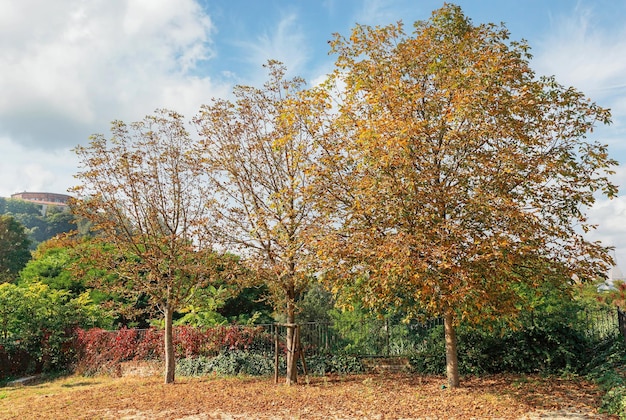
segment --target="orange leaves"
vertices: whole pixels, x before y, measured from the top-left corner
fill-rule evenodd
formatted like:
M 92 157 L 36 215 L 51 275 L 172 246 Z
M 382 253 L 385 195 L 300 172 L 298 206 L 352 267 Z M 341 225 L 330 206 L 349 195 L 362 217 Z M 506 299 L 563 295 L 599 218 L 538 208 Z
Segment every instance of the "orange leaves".
M 157 377 L 91 378 L 66 377 L 34 387 L 5 388 L 7 397 L 0 400 L 0 414 L 9 418 L 26 416 L 44 419 L 92 417 L 140 417 L 163 418 L 214 417 L 271 419 L 372 418 L 434 418 L 441 419 L 498 418 L 507 419 L 532 418 L 612 418 L 598 413 L 600 391 L 592 384 L 583 380 L 533 376 L 502 376 L 467 378 L 462 389 L 442 389 L 443 379 L 439 377 L 392 374 L 382 375 L 313 377 L 297 389 L 271 384 L 270 380 L 253 378 L 182 378 L 175 387 L 165 389 Z M 41 404 L 42 394 L 55 396 L 46 400 L 46 404 Z
M 316 260 L 307 235 L 314 235 L 314 215 L 311 204 L 311 180 L 315 155 L 314 136 L 326 127 L 323 116 L 328 106 L 325 96 L 320 90 L 302 91 L 303 79 L 285 79 L 286 68 L 281 64 L 271 60 L 267 66 L 269 77 L 262 89 L 240 86 L 234 90 L 235 102 L 217 101 L 204 106 L 194 121 L 200 133 L 203 151 L 205 155 L 204 166 L 213 188 L 212 194 L 221 205 L 214 207 L 221 246 L 241 254 L 242 258 L 269 287 L 275 294 L 276 307 L 286 302 L 289 317 L 293 317 L 294 299 L 311 279 L 311 262 Z
M 191 145 L 177 113 L 164 113 L 130 126 L 116 121 L 110 143 L 96 135 L 90 148 L 77 148 L 86 169 L 79 176 L 93 189 L 76 189 L 94 197 L 90 209 L 104 230 L 127 217 L 116 234 L 136 238 L 137 231 L 168 237 L 187 230 L 185 222 L 193 232 L 214 231 L 223 248 L 238 252 L 292 298 L 311 280 L 311 273 L 323 273 L 336 290 L 348 289 L 357 282 L 373 308 L 399 302 L 439 314 L 453 307 L 470 320 L 489 310 L 489 317 L 510 310 L 516 292 L 511 283 L 539 284 L 552 270 L 591 277 L 610 260 L 601 244 L 587 242 L 576 226 L 591 227 L 586 224 L 585 207 L 593 204 L 599 192 L 611 198 L 618 191 L 608 178 L 616 162 L 609 157 L 606 146 L 584 139 L 597 123 L 610 123 L 610 114 L 575 89 L 562 87 L 551 77 L 536 77 L 530 66 L 526 42 L 511 42 L 504 26 L 472 23 L 456 5 L 444 5 L 429 20 L 415 23 L 413 34 L 406 34 L 401 23 L 380 27 L 357 26 L 348 38 L 336 35 L 330 46 L 337 56 L 336 69 L 323 85 L 304 91 L 302 78 L 285 79 L 286 68 L 274 61 L 268 62 L 269 81 L 261 88 L 239 86 L 234 89 L 235 101 L 216 100 L 202 108 L 195 121 L 202 143 Z M 192 202 L 168 201 L 170 197 L 194 197 Z M 177 174 L 185 175 L 178 182 L 162 183 Z M 195 220 L 187 208 L 193 208 L 203 216 Z M 175 162 L 189 169 L 179 174 Z M 202 229 L 209 219 L 217 226 Z M 569 276 L 549 278 L 562 282 Z M 187 216 L 174 221 L 169 215 Z M 195 242 L 195 235 L 183 237 Z M 155 244 L 146 240 L 141 247 Z
M 526 266 L 554 265 L 567 272 L 591 274 L 605 264 L 600 245 L 587 243 L 574 226 L 585 222 L 584 207 L 593 203 L 595 192 L 602 191 L 609 197 L 617 191 L 607 177 L 615 163 L 608 157 L 605 146 L 587 143 L 584 136 L 598 121 L 608 122 L 608 112 L 587 100 L 580 92 L 560 86 L 551 78 L 536 78 L 529 64 L 528 46 L 523 42 L 508 42 L 508 30 L 494 25 L 473 25 L 457 6 L 447 5 L 433 13 L 431 20 L 415 23 L 415 32 L 409 37 L 398 27 L 371 28 L 359 25 L 349 39 L 336 37 L 332 51 L 338 54 L 338 69 L 328 86 L 342 86 L 335 93 L 342 103 L 338 115 L 331 122 L 333 136 L 320 138 L 324 153 L 315 173 L 325 216 L 331 219 L 326 231 L 340 235 L 343 242 L 324 248 L 326 264 L 334 264 L 331 270 L 346 270 L 340 278 L 348 285 L 355 266 L 364 277 L 362 287 L 378 294 L 380 306 L 386 305 L 390 296 L 406 296 L 406 301 L 432 308 L 437 314 L 450 305 L 473 319 L 472 312 L 510 310 L 510 279 L 535 284 L 546 271 L 519 270 Z
M 207 205 L 210 197 L 201 168 L 201 158 L 197 153 L 195 141 L 190 138 L 183 125 L 183 117 L 173 111 L 159 110 L 153 115 L 148 116 L 142 121 L 126 125 L 118 120 L 112 124 L 112 137 L 109 141 L 101 135 L 93 136 L 89 146 L 75 148 L 84 169 L 76 177 L 82 183 L 73 189 L 83 197 L 74 203 L 74 212 L 92 222 L 100 239 L 117 247 L 117 256 L 123 256 L 114 264 L 106 265 L 119 270 L 123 277 L 134 277 L 133 285 L 146 286 L 150 290 L 136 290 L 150 293 L 156 301 L 162 302 L 166 293 L 174 302 L 188 298 L 193 286 L 184 286 L 185 281 L 195 284 L 203 275 L 196 266 L 190 269 L 189 260 L 210 248 L 212 232 L 206 221 L 210 219 Z

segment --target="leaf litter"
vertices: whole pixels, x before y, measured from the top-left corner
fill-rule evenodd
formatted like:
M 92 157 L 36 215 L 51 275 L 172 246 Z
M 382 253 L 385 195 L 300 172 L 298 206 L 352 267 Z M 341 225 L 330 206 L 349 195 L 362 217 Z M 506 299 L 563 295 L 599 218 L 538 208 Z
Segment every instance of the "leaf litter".
M 301 378 L 301 384 L 290 387 L 282 384 L 274 384 L 272 379 L 249 377 L 226 378 L 215 376 L 196 378 L 178 378 L 175 384 L 164 385 L 161 377 L 88 378 L 73 376 L 25 387 L 4 388 L 0 406 L 0 418 L 5 419 L 163 419 L 192 420 L 219 419 L 471 419 L 611 419 L 618 418 L 598 413 L 602 393 L 590 382 L 578 377 L 572 378 L 508 375 L 463 378 L 462 387 L 457 389 L 446 389 L 444 377 L 401 374 L 369 374 L 365 375 L 333 376 Z

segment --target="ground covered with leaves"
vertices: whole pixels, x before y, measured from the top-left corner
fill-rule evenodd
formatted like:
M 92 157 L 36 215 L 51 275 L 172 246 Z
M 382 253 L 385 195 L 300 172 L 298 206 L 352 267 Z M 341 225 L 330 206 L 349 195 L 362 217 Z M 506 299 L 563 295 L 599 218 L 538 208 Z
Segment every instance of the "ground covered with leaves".
M 594 385 L 580 378 L 565 378 L 530 376 L 495 376 L 476 378 L 464 378 L 461 389 L 444 389 L 445 379 L 440 377 L 398 374 L 310 377 L 297 386 L 275 385 L 271 379 L 243 377 L 229 378 L 212 377 L 194 378 L 179 378 L 175 384 L 165 385 L 159 377 L 126 377 L 122 378 L 73 376 L 22 387 L 0 387 L 0 418 L 5 419 L 204 419 L 500 419 L 524 419 L 547 418 L 556 419 L 613 418 L 597 413 L 601 395 Z

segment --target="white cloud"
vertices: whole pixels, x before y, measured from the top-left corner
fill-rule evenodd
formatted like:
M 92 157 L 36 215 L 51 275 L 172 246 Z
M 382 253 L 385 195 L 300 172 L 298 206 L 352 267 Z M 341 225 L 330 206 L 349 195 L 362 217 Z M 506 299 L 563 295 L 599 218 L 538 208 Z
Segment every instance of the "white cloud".
M 558 82 L 567 86 L 574 86 L 600 105 L 612 109 L 614 123 L 608 136 L 623 138 L 626 118 L 626 39 L 626 28 L 621 21 L 614 24 L 599 19 L 599 11 L 579 5 L 568 15 L 562 15 L 554 18 L 552 30 L 539 42 L 539 51 L 533 60 L 533 66 L 540 75 L 555 75 Z M 622 141 L 615 141 L 616 146 L 621 146 Z
M 626 28 L 621 23 L 616 27 L 604 24 L 598 20 L 593 9 L 580 6 L 574 9 L 572 14 L 555 18 L 552 30 L 539 45 L 541 51 L 532 62 L 541 74 L 555 74 L 560 83 L 574 86 L 592 96 L 608 94 L 616 88 L 623 89 L 626 85 Z
M 47 191 L 61 193 L 66 193 L 67 189 L 76 183 L 72 175 L 76 170 L 78 163 L 77 157 L 67 149 L 53 152 L 33 149 L 18 145 L 6 138 L 0 138 L 0 149 L 2 153 L 0 160 L 0 197 L 8 197 L 13 193 L 25 191 Z
M 626 163 L 626 148 L 623 139 L 626 134 L 626 99 L 626 28 L 621 20 L 614 23 L 598 15 L 605 10 L 598 10 L 578 4 L 570 14 L 557 16 L 553 20 L 551 29 L 539 43 L 538 52 L 533 60 L 533 66 L 539 75 L 555 75 L 558 82 L 566 86 L 574 86 L 600 105 L 612 109 L 613 124 L 609 129 L 599 128 L 598 133 L 618 154 L 617 159 Z
M 275 26 L 262 32 L 252 40 L 246 41 L 239 41 L 235 44 L 244 51 L 243 55 L 251 68 L 256 70 L 252 81 L 248 81 L 244 84 L 260 85 L 267 79 L 266 72 L 261 66 L 271 59 L 281 61 L 287 68 L 289 75 L 301 75 L 309 58 L 308 40 L 303 29 L 299 23 L 299 16 L 295 13 L 288 13 L 283 15 Z
M 361 8 L 355 17 L 356 21 L 354 22 L 363 25 L 375 25 L 383 23 L 385 25 L 394 23 L 397 19 L 398 10 L 397 6 L 393 5 L 387 1 L 383 0 L 365 0 L 363 3 Z M 410 24 L 413 22 L 403 22 L 406 24 Z
M 615 175 L 610 178 L 618 185 L 622 185 L 620 196 L 612 200 L 601 198 L 588 212 L 590 223 L 597 224 L 598 228 L 587 235 L 590 240 L 600 240 L 603 244 L 616 247 L 615 255 L 622 268 L 626 263 L 626 162 L 626 148 L 623 141 L 625 135 L 626 105 L 624 98 L 626 91 L 626 29 L 620 21 L 615 27 L 605 18 L 600 20 L 597 13 L 604 12 L 590 7 L 585 8 L 579 3 L 569 14 L 556 16 L 552 21 L 552 26 L 532 52 L 536 54 L 532 63 L 538 75 L 555 75 L 557 81 L 566 86 L 573 86 L 583 92 L 601 106 L 612 109 L 613 125 L 599 127 L 589 138 L 609 144 L 612 157 L 620 162 Z
M 615 247 L 615 256 L 623 269 L 626 265 L 626 222 L 626 196 L 621 196 L 612 200 L 604 199 L 597 202 L 593 209 L 589 211 L 589 222 L 599 225 L 597 229 L 585 236 L 591 241 L 600 240 L 604 245 Z
M 59 0 L 52 2 L 41 0 L 28 0 L 17 2 L 3 2 L 0 6 L 0 112 L 0 133 L 23 145 L 51 149 L 69 147 L 86 140 L 89 133 L 107 131 L 109 121 L 114 119 L 137 120 L 159 107 L 173 108 L 183 113 L 194 113 L 206 98 L 222 92 L 225 88 L 217 86 L 208 78 L 195 75 L 196 66 L 212 57 L 211 38 L 213 26 L 209 18 L 195 1 L 137 0 L 130 2 L 119 0 Z
M 585 236 L 590 240 L 594 241 L 599 240 L 605 245 L 615 247 L 615 255 L 623 270 L 626 266 L 626 195 L 623 194 L 626 187 L 626 165 L 621 165 L 615 169 L 615 174 L 609 177 L 614 184 L 622 187 L 620 189 L 621 195 L 613 199 L 599 198 L 592 208 L 587 211 L 589 223 L 597 225 L 597 229 L 591 231 Z

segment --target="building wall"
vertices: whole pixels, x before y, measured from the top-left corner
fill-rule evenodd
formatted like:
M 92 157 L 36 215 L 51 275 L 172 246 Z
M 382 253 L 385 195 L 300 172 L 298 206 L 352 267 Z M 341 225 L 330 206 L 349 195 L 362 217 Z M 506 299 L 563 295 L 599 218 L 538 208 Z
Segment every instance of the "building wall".
M 49 207 L 52 206 L 60 208 L 65 211 L 69 209 L 68 203 L 71 196 L 65 194 L 61 194 L 44 192 L 22 192 L 10 195 L 12 199 L 19 199 L 40 205 L 42 215 L 45 216 Z
M 44 192 L 23 192 L 19 193 L 13 194 L 12 193 L 11 198 L 17 199 L 21 199 L 26 201 L 39 202 L 44 202 L 50 204 L 58 203 L 61 204 L 67 204 L 71 196 L 63 194 L 52 193 Z

